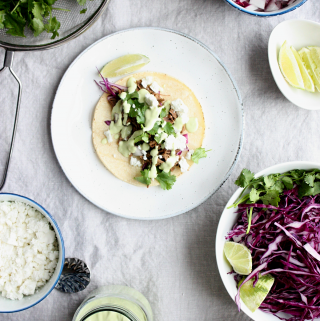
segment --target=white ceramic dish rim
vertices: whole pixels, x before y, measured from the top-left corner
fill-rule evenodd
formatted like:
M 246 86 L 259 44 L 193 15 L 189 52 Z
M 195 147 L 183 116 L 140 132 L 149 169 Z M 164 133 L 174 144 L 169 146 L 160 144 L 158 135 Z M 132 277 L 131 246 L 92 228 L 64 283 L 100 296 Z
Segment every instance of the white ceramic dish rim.
M 36 302 L 24 308 L 12 311 L 0 311 L 0 313 L 13 313 L 23 311 L 28 309 L 36 305 L 46 298 L 52 291 L 55 287 L 61 275 L 63 269 L 65 258 L 65 250 L 63 237 L 57 223 L 56 222 L 49 212 L 42 206 L 33 200 L 27 197 L 18 194 L 10 193 L 0 193 L 0 198 L 2 196 L 1 195 L 12 196 L 20 198 L 22 202 L 26 200 L 32 203 L 42 210 L 42 214 L 47 217 L 49 218 L 50 223 L 52 223 L 55 227 L 58 232 L 58 237 L 61 245 L 62 253 L 62 262 L 59 273 L 58 274 L 56 279 L 51 287 L 46 293 L 43 297 Z
M 100 206 L 77 186 L 73 184 L 72 178 L 68 176 L 61 165 L 61 162 L 54 144 L 52 130 L 53 107 L 51 113 L 50 128 L 51 126 L 51 136 L 56 157 L 62 170 L 68 179 L 77 191 L 92 203 L 103 210 L 118 216 L 130 219 L 141 220 L 158 220 L 172 217 L 183 214 L 193 209 L 201 204 L 218 191 L 229 177 L 239 159 L 243 145 L 244 131 L 244 111 L 243 102 L 237 85 L 229 71 L 215 53 L 211 49 L 201 42 L 193 37 L 181 32 L 170 29 L 155 27 L 137 27 L 135 28 L 131 28 L 116 32 L 102 38 L 95 42 L 79 54 L 70 65 L 64 74 L 55 95 L 55 98 L 53 102 L 53 106 L 55 105 L 56 97 L 58 96 L 60 88 L 63 86 L 66 76 L 69 71 L 76 63 L 80 58 L 83 55 L 93 47 L 99 43 L 111 37 L 122 33 L 140 30 L 157 30 L 174 33 L 191 40 L 205 49 L 212 55 L 223 68 L 230 79 L 231 82 L 237 95 L 241 113 L 241 132 L 236 155 L 230 167 L 221 183 L 214 189 L 207 194 L 203 199 L 199 201 L 197 205 L 188 208 L 174 213 L 173 214 L 156 217 L 138 217 L 123 215 L 112 210 Z
M 274 11 L 268 12 L 257 12 L 245 9 L 245 8 L 240 6 L 237 4 L 232 0 L 225 0 L 225 1 L 236 9 L 242 12 L 258 17 L 269 17 L 276 16 L 288 13 L 294 10 L 295 10 L 304 4 L 307 0 L 302 0 L 298 3 L 294 4 L 290 7 L 286 9 L 282 9 Z M 298 1 L 300 0 L 296 0 Z
M 219 272 L 220 276 L 225 287 L 232 300 L 235 301 L 235 298 L 232 292 L 232 290 L 236 288 L 236 284 L 229 286 L 227 280 L 229 271 L 225 270 L 222 263 L 224 259 L 222 249 L 222 257 L 217 254 L 221 254 L 221 250 L 226 239 L 219 239 L 221 233 L 218 232 L 222 229 L 222 217 L 229 215 L 236 212 L 236 208 L 228 209 L 229 206 L 231 206 L 240 194 L 243 189 L 242 188 L 238 188 L 231 197 L 227 203 L 220 217 L 217 229 L 216 238 L 215 250 L 216 254 L 216 259 Z M 305 169 L 320 168 L 320 163 L 305 161 L 292 161 L 274 165 L 262 170 L 255 175 L 255 177 L 266 175 L 273 173 L 283 172 L 295 169 Z M 257 319 L 255 314 L 253 313 L 246 307 L 241 300 L 241 310 L 251 318 L 256 321 L 260 321 L 260 319 Z M 281 167 L 285 167 L 285 170 L 277 170 Z M 263 313 L 267 316 L 269 316 L 267 313 Z M 223 235 L 224 238 L 227 235 Z
M 270 69 L 274 79 L 279 89 L 286 99 L 287 99 L 296 106 L 307 110 L 319 110 L 320 108 L 309 108 L 296 102 L 293 98 L 294 96 L 289 95 L 283 91 L 283 86 L 280 81 L 279 77 L 276 73 L 276 68 L 278 71 L 279 67 L 278 62 L 274 63 L 274 53 L 275 47 L 274 49 L 273 43 L 275 42 L 274 38 L 276 37 L 276 33 L 278 32 L 278 28 L 281 28 L 282 25 L 290 23 L 298 23 L 300 22 L 305 23 L 312 24 L 320 28 L 320 23 L 306 19 L 290 19 L 292 20 L 287 20 L 280 23 L 273 29 L 270 35 L 268 43 L 268 57 Z M 305 94 L 315 94 L 313 93 L 305 92 L 307 93 Z M 281 75 L 283 78 L 282 74 Z

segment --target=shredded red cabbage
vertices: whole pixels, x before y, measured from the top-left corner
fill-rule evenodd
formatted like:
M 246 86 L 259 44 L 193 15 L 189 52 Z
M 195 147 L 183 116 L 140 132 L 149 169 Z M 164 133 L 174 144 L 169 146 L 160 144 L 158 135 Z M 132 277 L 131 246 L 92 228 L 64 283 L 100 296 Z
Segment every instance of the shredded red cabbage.
M 186 139 L 186 144 L 188 144 L 188 134 L 183 134 L 183 135 Z
M 320 316 L 320 263 L 318 259 L 320 250 L 320 195 L 303 197 L 299 199 L 297 186 L 290 190 L 284 191 L 278 207 L 261 204 L 239 204 L 237 212 L 239 216 L 237 222 L 226 238 L 243 244 L 250 249 L 252 256 L 253 271 L 246 278 L 242 284 L 255 277 L 253 285 L 258 281 L 259 275 L 271 274 L 275 279 L 274 284 L 266 298 L 259 308 L 268 313 L 275 315 L 282 320 L 298 321 L 303 320 L 312 320 Z M 252 207 L 251 227 L 248 233 L 248 213 Z M 236 302 L 240 311 L 240 285 L 236 298 Z M 289 319 L 278 315 L 281 311 L 290 315 Z M 236 274 L 235 279 L 238 283 L 242 277 Z
M 102 91 L 108 94 L 108 100 L 118 95 L 121 90 L 127 90 L 127 88 L 126 86 L 122 86 L 114 83 L 111 83 L 108 79 L 108 78 L 103 77 L 103 76 L 98 69 L 98 71 L 102 79 L 102 81 L 98 82 L 94 80 L 95 82 L 99 87 Z
M 105 122 L 109 127 L 111 123 L 111 120 L 106 120 Z

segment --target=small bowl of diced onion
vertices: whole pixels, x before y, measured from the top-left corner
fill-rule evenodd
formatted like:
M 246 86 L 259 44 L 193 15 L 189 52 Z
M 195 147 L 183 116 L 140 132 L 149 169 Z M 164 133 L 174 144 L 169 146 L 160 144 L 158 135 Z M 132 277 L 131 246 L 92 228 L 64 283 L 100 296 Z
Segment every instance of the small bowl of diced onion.
M 61 275 L 64 264 L 65 258 L 64 242 L 58 226 L 53 218 L 41 205 L 30 199 L 16 194 L 0 193 L 0 313 L 9 313 L 21 311 L 29 308 L 35 305 L 41 301 L 53 290 Z
M 298 8 L 308 0 L 224 0 L 232 6 L 242 12 L 252 15 L 260 17 L 268 17 L 280 15 L 290 12 Z

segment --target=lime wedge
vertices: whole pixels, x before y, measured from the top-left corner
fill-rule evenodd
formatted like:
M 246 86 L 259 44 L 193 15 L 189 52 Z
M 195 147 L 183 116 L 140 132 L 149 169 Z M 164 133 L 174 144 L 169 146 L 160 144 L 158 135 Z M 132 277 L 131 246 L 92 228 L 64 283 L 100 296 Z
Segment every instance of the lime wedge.
M 279 66 L 282 73 L 287 82 L 294 87 L 301 89 L 304 89 L 304 85 L 302 76 L 297 62 L 293 53 L 288 45 L 286 41 L 285 41 L 281 47 L 279 53 Z
M 314 74 L 318 82 L 320 82 L 320 48 L 318 47 L 309 47 L 310 53 L 311 58 L 313 63 L 312 64 L 311 66 Z M 320 88 L 318 87 L 317 88 L 320 92 Z
M 245 246 L 239 243 L 231 242 L 226 242 L 224 246 L 224 253 L 227 259 L 233 268 L 233 270 L 237 273 L 241 275 L 248 275 L 251 273 L 252 269 L 252 259 L 251 254 L 248 248 Z
M 320 91 L 320 75 L 316 73 L 316 66 L 311 56 L 311 52 L 310 50 L 306 48 L 303 48 L 298 52 L 303 62 L 317 89 Z M 311 50 L 314 47 L 310 47 Z
M 255 312 L 257 310 L 268 294 L 274 282 L 274 278 L 269 274 L 264 275 L 259 277 L 258 281 L 254 287 L 253 286 L 254 278 L 248 281 L 241 287 L 240 292 L 240 297 L 244 303 L 250 310 L 251 312 Z M 239 282 L 238 287 L 243 282 L 245 278 Z
M 115 59 L 109 62 L 102 68 L 101 73 L 104 77 L 109 78 L 115 77 L 127 74 L 138 70 L 150 62 L 149 58 L 143 55 L 139 54 L 128 54 L 130 55 L 125 55 Z
M 314 92 L 315 90 L 315 88 L 314 83 L 305 66 L 300 56 L 293 46 L 291 46 L 291 49 L 294 55 L 299 67 L 301 73 L 302 79 L 303 77 L 304 86 L 307 91 Z

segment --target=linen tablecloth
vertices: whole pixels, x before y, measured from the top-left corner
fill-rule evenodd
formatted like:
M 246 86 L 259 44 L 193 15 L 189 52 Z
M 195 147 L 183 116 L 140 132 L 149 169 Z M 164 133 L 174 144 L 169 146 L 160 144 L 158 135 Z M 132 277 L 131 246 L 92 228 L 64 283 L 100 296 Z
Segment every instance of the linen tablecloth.
M 277 88 L 270 71 L 267 53 L 268 38 L 273 28 L 284 20 L 299 18 L 308 19 L 320 22 L 319 0 L 310 0 L 300 8 L 288 14 L 271 18 L 258 18 L 244 14 L 234 9 L 223 0 L 112 0 L 109 6 L 97 23 L 81 36 L 59 48 L 44 52 L 16 53 L 13 67 L 23 83 L 22 104 L 15 146 L 7 182 L 3 191 L 21 194 L 31 198 L 43 205 L 56 218 L 64 237 L 67 257 L 83 258 L 91 270 L 91 283 L 85 291 L 73 295 L 63 294 L 55 290 L 44 300 L 33 308 L 19 313 L 0 315 L 0 321 L 70 321 L 76 309 L 87 294 L 99 286 L 111 284 L 121 284 L 131 286 L 144 294 L 152 306 L 156 321 L 201 321 L 224 320 L 250 320 L 245 314 L 237 311 L 237 307 L 224 288 L 218 272 L 215 256 L 215 238 L 218 221 L 226 203 L 236 188 L 234 181 L 244 166 L 256 172 L 277 163 L 297 160 L 320 161 L 319 130 L 320 112 L 300 109 L 288 101 Z M 186 33 L 198 39 L 211 48 L 221 59 L 234 77 L 244 101 L 245 115 L 245 138 L 240 158 L 231 176 L 218 192 L 194 210 L 173 218 L 157 221 L 137 221 L 118 217 L 103 211 L 92 204 L 76 191 L 65 176 L 54 154 L 50 132 L 50 118 L 52 105 L 56 90 L 63 75 L 70 64 L 84 49 L 102 37 L 120 30 L 143 26 L 151 26 L 169 28 Z M 0 76 L 0 153 L 2 166 L 10 138 L 17 87 L 7 73 Z M 0 62 L 4 56 L 4 50 L 0 49 Z

